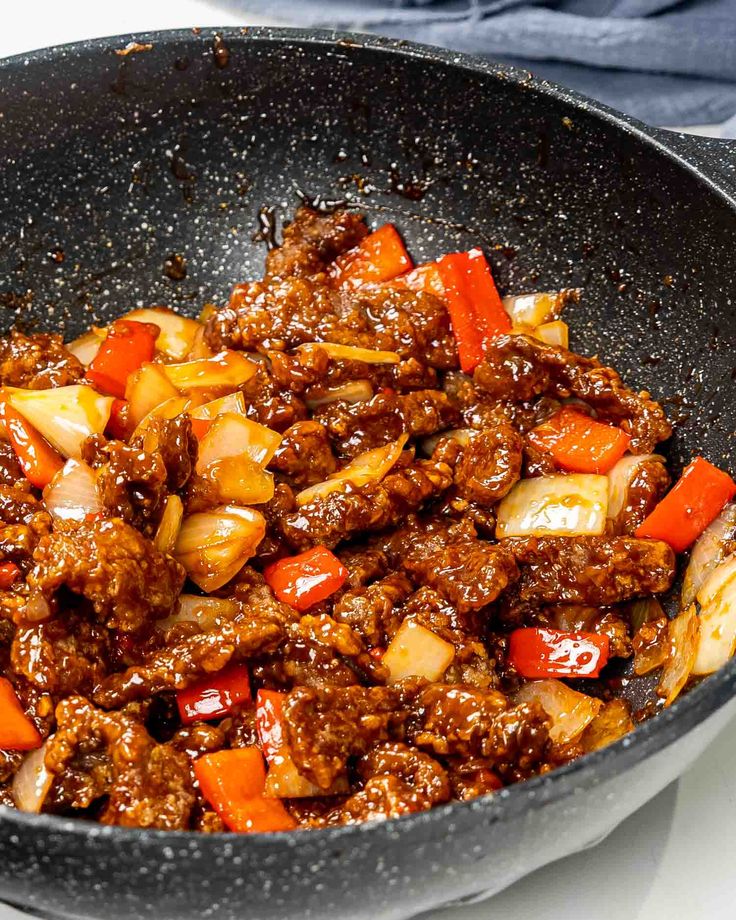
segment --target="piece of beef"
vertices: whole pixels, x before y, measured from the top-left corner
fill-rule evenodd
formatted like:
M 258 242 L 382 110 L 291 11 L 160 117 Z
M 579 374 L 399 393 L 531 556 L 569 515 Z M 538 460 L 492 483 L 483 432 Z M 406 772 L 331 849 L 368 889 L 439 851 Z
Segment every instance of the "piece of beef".
M 454 470 L 454 481 L 461 496 L 483 507 L 490 507 L 506 495 L 520 478 L 522 462 L 522 439 L 509 422 L 500 418 L 494 427 L 482 429 L 462 450 Z
M 663 460 L 655 455 L 639 462 L 629 483 L 623 507 L 611 524 L 611 531 L 616 534 L 634 534 L 639 526 L 651 512 L 663 496 L 669 487 L 671 480 Z
M 22 486 L 30 491 L 30 485 L 25 478 L 22 469 L 15 453 L 9 442 L 4 440 L 0 440 L 0 485 L 10 487 Z
M 603 418 L 617 424 L 632 437 L 630 449 L 636 453 L 650 453 L 656 444 L 670 436 L 671 428 L 662 408 L 646 391 L 636 392 L 625 386 L 617 372 L 594 359 L 581 356 L 560 347 L 547 345 L 526 335 L 504 335 L 487 345 L 484 361 L 475 369 L 473 380 L 477 388 L 488 397 L 500 401 L 525 402 L 544 394 L 562 398 L 572 396 L 585 402 Z
M 5 524 L 30 525 L 33 519 L 38 515 L 44 515 L 46 523 L 50 528 L 50 516 L 43 510 L 43 506 L 30 490 L 26 480 L 22 479 L 12 485 L 0 484 L 0 522 Z
M 503 544 L 514 554 L 521 573 L 517 587 L 520 600 L 537 604 L 572 603 L 599 607 L 619 603 L 637 597 L 663 592 L 670 588 L 675 574 L 675 554 L 665 542 L 623 536 L 617 537 L 577 536 L 569 538 L 563 537 L 516 538 L 504 540 Z
M 64 346 L 62 336 L 57 334 L 37 333 L 28 336 L 14 329 L 8 336 L 0 337 L 0 383 L 4 385 L 33 389 L 44 389 L 64 386 L 76 383 L 84 377 L 85 369 L 79 360 Z
M 144 623 L 170 615 L 184 582 L 184 570 L 173 558 L 156 550 L 150 542 L 131 526 L 117 518 L 56 530 L 40 538 L 33 555 L 34 566 L 29 574 L 29 584 L 50 600 L 62 586 L 89 599 L 98 618 L 109 627 L 128 632 L 138 630 Z
M 298 421 L 307 419 L 308 415 L 307 407 L 303 400 L 288 387 L 279 385 L 265 364 L 260 364 L 256 373 L 240 388 L 245 398 L 247 416 L 252 419 L 278 432 L 284 432 Z
M 340 210 L 324 213 L 304 205 L 296 211 L 293 221 L 284 227 L 282 245 L 269 251 L 266 261 L 266 276 L 310 276 L 322 272 L 338 255 L 356 246 L 368 232 L 363 216 L 355 212 Z
M 292 425 L 284 433 L 283 438 L 268 468 L 288 478 L 289 482 L 300 488 L 325 480 L 337 467 L 326 428 L 319 421 L 300 421 Z
M 409 595 L 413 590 L 412 585 L 408 578 L 400 572 L 395 572 L 365 587 L 357 587 L 344 593 L 335 603 L 333 609 L 333 616 L 337 621 L 348 624 L 372 647 L 382 645 L 386 640 L 387 624 L 395 614 L 396 609 Z

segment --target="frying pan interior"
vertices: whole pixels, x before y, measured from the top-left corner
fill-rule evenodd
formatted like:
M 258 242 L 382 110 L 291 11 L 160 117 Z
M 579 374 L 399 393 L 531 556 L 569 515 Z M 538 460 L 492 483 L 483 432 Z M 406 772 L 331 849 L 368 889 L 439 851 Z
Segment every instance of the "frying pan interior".
M 222 304 L 234 282 L 260 275 L 265 248 L 254 236 L 261 207 L 273 207 L 276 220 L 284 220 L 298 203 L 297 191 L 327 199 L 349 199 L 375 222 L 395 220 L 418 261 L 454 249 L 481 244 L 491 256 L 499 286 L 506 292 L 574 286 L 584 289 L 581 304 L 569 312 L 573 348 L 602 355 L 635 383 L 668 400 L 679 424 L 672 448 L 678 463 L 697 449 L 719 463 L 733 458 L 734 405 L 728 400 L 735 312 L 729 297 L 736 222 L 726 203 L 704 193 L 699 179 L 637 136 L 518 75 L 500 69 L 489 75 L 412 55 L 399 56 L 347 40 L 333 44 L 318 40 L 185 33 L 151 38 L 152 48 L 120 56 L 120 39 L 86 54 L 83 45 L 55 56 L 41 54 L 29 68 L 17 60 L 0 64 L 0 163 L 0 281 L 2 326 L 18 321 L 77 334 L 93 319 L 103 321 L 138 303 L 164 303 L 195 315 L 208 300 Z

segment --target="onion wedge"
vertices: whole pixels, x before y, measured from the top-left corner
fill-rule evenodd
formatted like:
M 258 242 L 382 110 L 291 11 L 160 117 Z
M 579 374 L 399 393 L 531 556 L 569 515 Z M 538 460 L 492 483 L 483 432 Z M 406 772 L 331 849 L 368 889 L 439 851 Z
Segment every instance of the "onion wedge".
M 304 489 L 296 495 L 297 505 L 301 506 L 317 498 L 321 498 L 334 491 L 342 490 L 349 484 L 358 487 L 373 481 L 381 481 L 397 461 L 408 439 L 408 434 L 403 434 L 395 441 L 385 446 L 362 453 L 352 460 L 347 466 L 333 474 L 326 480 Z
M 699 650 L 699 632 L 702 628 L 693 605 L 668 623 L 669 651 L 657 689 L 658 694 L 665 700 L 665 706 L 671 705 L 684 687 L 693 669 Z
M 405 619 L 391 641 L 382 658 L 382 663 L 388 668 L 391 684 L 406 677 L 415 676 L 423 677 L 430 681 L 438 681 L 448 668 L 455 656 L 455 647 L 422 625 L 410 619 Z
M 89 331 L 66 345 L 67 350 L 70 352 L 86 367 L 93 361 L 98 352 L 104 336 L 101 336 L 94 331 Z
M 307 397 L 305 401 L 308 408 L 312 410 L 320 406 L 340 401 L 352 404 L 369 400 L 373 395 L 373 389 L 369 380 L 359 379 L 328 389 L 322 390 L 320 395 Z
M 733 656 L 736 645 L 736 553 L 732 555 L 714 569 L 698 591 L 697 598 L 700 608 L 699 618 L 700 628 L 697 646 L 697 653 L 692 671 L 696 675 L 709 674 L 717 670 Z
M 226 388 L 233 389 L 248 381 L 257 371 L 256 364 L 237 352 L 231 351 L 224 351 L 210 358 L 204 358 L 177 364 L 161 365 L 162 369 L 170 381 L 178 390 L 183 391 L 194 388 Z
M 260 504 L 270 501 L 274 494 L 275 488 L 273 475 L 263 469 L 261 465 L 254 462 L 248 455 L 227 457 L 211 462 L 201 474 L 202 479 L 213 483 L 217 500 L 225 503 L 232 502 L 243 505 Z
M 564 348 L 568 348 L 569 344 L 569 329 L 566 323 L 560 320 L 544 323 L 534 328 L 531 333 L 534 337 L 546 344 Z
M 214 463 L 225 459 L 241 456 L 249 458 L 256 467 L 263 468 L 270 462 L 283 437 L 269 428 L 247 418 L 243 415 L 230 412 L 224 412 L 216 417 L 213 423 L 200 442 L 196 470 L 201 473 Z
M 477 430 L 469 428 L 461 428 L 457 429 L 449 429 L 427 437 L 423 438 L 420 443 L 421 449 L 427 456 L 431 456 L 436 448 L 440 441 L 447 438 L 456 441 L 464 447 L 470 443 L 473 437 L 479 433 Z
M 509 316 L 514 327 L 537 327 L 559 319 L 565 304 L 578 299 L 579 293 L 578 289 L 564 289 L 557 292 L 542 292 L 525 294 L 503 297 L 502 302 L 505 310 Z
M 171 383 L 164 372 L 161 365 L 147 363 L 129 377 L 126 387 L 126 397 L 128 401 L 128 411 L 131 424 L 135 427 L 139 425 L 143 419 L 161 405 L 172 399 L 179 397 L 179 392 Z
M 244 416 L 246 415 L 245 399 L 242 392 L 238 391 L 216 399 L 207 402 L 195 408 L 191 409 L 189 413 L 192 418 L 207 420 L 214 420 L 218 416 L 225 413 L 233 413 Z
M 231 599 L 183 594 L 179 596 L 178 608 L 175 613 L 164 619 L 157 621 L 156 628 L 167 630 L 179 623 L 186 622 L 196 623 L 202 630 L 207 630 L 216 625 L 219 620 L 232 620 L 240 610 L 238 603 Z
M 16 807 L 22 812 L 39 814 L 53 782 L 54 776 L 45 766 L 45 756 L 50 737 L 41 747 L 26 754 L 21 765 L 13 779 L 11 787 L 11 794 Z
M 736 503 L 729 503 L 698 539 L 692 550 L 683 582 L 681 603 L 684 609 L 693 603 L 699 590 L 714 569 L 721 564 L 732 548 L 732 541 L 736 541 Z
M 172 554 L 180 530 L 183 517 L 183 504 L 179 496 L 173 494 L 168 496 L 165 507 L 153 540 L 155 548 L 161 552 Z
M 577 473 L 533 478 L 519 481 L 498 506 L 496 530 L 497 539 L 522 536 L 575 535 L 601 535 L 605 530 L 608 499 L 608 481 L 607 476 Z
M 562 682 L 554 679 L 536 680 L 522 686 L 515 696 L 517 703 L 537 701 L 550 717 L 552 724 L 549 734 L 550 739 L 555 742 L 566 743 L 578 738 L 599 712 L 603 704 L 602 701 L 573 690 Z
M 374 364 L 399 364 L 401 359 L 398 353 L 390 351 L 384 351 L 331 343 L 313 342 L 315 343 L 307 343 L 297 346 L 297 350 L 307 351 L 319 348 L 327 353 L 332 360 L 340 360 L 353 361 Z
M 155 324 L 160 330 L 156 343 L 156 349 L 171 358 L 180 360 L 188 355 L 192 347 L 195 336 L 200 327 L 199 323 L 192 319 L 181 316 L 168 308 L 159 307 L 135 309 L 122 318 L 138 322 Z
M 644 463 L 653 459 L 664 461 L 659 455 L 647 454 L 642 455 L 627 455 L 618 460 L 611 470 L 607 474 L 609 482 L 608 503 L 607 517 L 613 521 L 617 518 L 627 503 L 629 489 L 639 467 Z
M 346 776 L 337 777 L 328 789 L 324 789 L 312 783 L 299 773 L 288 751 L 281 751 L 274 756 L 270 762 L 263 795 L 268 798 L 299 798 L 345 794 L 349 792 L 349 785 Z
M 96 487 L 96 474 L 88 464 L 74 459 L 69 459 L 44 490 L 43 497 L 47 510 L 55 519 L 83 522 L 104 513 L 104 507 Z
M 205 592 L 211 592 L 223 586 L 236 574 L 254 553 L 265 534 L 266 524 L 262 515 L 253 509 L 232 505 L 226 505 L 204 512 L 195 513 L 185 518 L 177 539 L 173 555 L 182 564 L 191 580 Z
M 3 391 L 11 406 L 36 428 L 41 435 L 66 458 L 80 458 L 82 441 L 92 435 L 103 433 L 109 419 L 113 398 L 101 395 L 90 386 L 76 384 L 43 390 L 28 390 L 6 386 Z

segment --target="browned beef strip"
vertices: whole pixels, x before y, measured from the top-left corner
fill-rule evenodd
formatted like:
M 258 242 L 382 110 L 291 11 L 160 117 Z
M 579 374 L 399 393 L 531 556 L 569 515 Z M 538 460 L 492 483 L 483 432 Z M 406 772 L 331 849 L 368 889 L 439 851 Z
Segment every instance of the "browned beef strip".
M 326 428 L 339 453 L 344 457 L 352 457 L 364 451 L 387 444 L 405 433 L 414 438 L 432 434 L 440 430 L 456 426 L 459 422 L 459 415 L 445 394 L 437 390 L 419 390 L 403 395 L 392 393 L 379 393 L 369 400 L 352 404 L 344 402 L 336 402 L 317 409 L 314 415 Z
M 78 382 L 85 375 L 85 368 L 73 354 L 64 346 L 62 336 L 58 334 L 38 333 L 28 336 L 14 329 L 7 337 L 0 337 L 0 384 L 33 389 L 43 389 L 68 385 Z
M 340 210 L 329 213 L 322 213 L 304 205 L 297 210 L 293 221 L 284 228 L 282 245 L 269 251 L 266 261 L 266 276 L 309 276 L 322 272 L 338 255 L 356 246 L 368 232 L 363 217 L 359 213 Z
M 68 805 L 82 809 L 105 794 L 107 800 L 99 821 L 106 824 L 171 830 L 187 828 L 195 798 L 187 756 L 169 745 L 156 744 L 141 724 L 124 712 L 106 713 L 95 708 L 82 696 L 69 696 L 56 707 L 57 729 L 47 748 L 45 766 L 65 784 L 70 784 Z
M 472 441 L 462 449 L 460 457 L 455 466 L 454 477 L 459 494 L 463 497 L 484 507 L 490 507 L 506 495 L 520 478 L 522 461 L 522 439 L 508 421 L 501 419 L 492 428 L 486 428 L 473 437 Z
M 629 486 L 625 503 L 612 525 L 613 532 L 617 534 L 634 534 L 639 526 L 651 512 L 666 492 L 671 482 L 669 474 L 662 460 L 656 456 L 642 460 L 638 465 Z
M 0 521 L 5 524 L 29 525 L 36 515 L 44 514 L 50 525 L 50 517 L 43 511 L 43 507 L 30 490 L 26 481 L 22 479 L 15 484 L 11 485 L 0 484 Z
M 333 617 L 338 621 L 350 625 L 371 646 L 379 646 L 386 640 L 387 624 L 391 619 L 397 606 L 412 593 L 412 584 L 406 576 L 399 572 L 395 572 L 376 582 L 365 587 L 358 587 L 343 594 L 333 607 Z
M 526 402 L 537 396 L 545 394 L 560 397 L 573 396 L 584 401 L 602 417 L 617 424 L 632 437 L 631 450 L 637 453 L 650 453 L 656 444 L 670 436 L 671 428 L 662 408 L 646 391 L 636 392 L 625 386 L 616 371 L 600 364 L 597 359 L 583 357 L 560 347 L 550 346 L 524 335 L 506 335 L 498 338 L 487 346 L 484 360 L 474 371 L 474 384 L 488 397 L 500 401 Z
M 32 514 L 27 524 L 14 524 L 0 525 L 0 559 L 12 561 L 25 571 L 30 567 L 34 553 L 40 541 L 44 540 L 51 531 L 52 520 L 49 514 L 43 510 Z
M 675 575 L 675 557 L 671 548 L 664 542 L 623 536 L 617 537 L 576 536 L 572 538 L 557 537 L 508 539 L 502 542 L 514 555 L 522 575 L 517 586 L 521 601 L 545 604 L 566 603 L 602 606 L 619 603 L 635 597 L 664 592 L 670 588 Z
M 39 589 L 48 600 L 63 586 L 87 598 L 92 603 L 96 616 L 109 627 L 126 631 L 135 631 L 146 622 L 167 616 L 171 613 L 184 581 L 184 570 L 174 559 L 156 550 L 151 543 L 136 530 L 118 518 L 57 530 L 42 537 L 33 554 L 34 565 L 29 575 L 29 585 Z
M 9 487 L 22 486 L 30 491 L 30 484 L 26 481 L 19 462 L 16 455 L 8 441 L 0 440 L 0 484 Z
M 318 421 L 300 421 L 292 425 L 284 432 L 283 439 L 269 465 L 269 469 L 284 475 L 291 483 L 300 488 L 322 481 L 335 471 L 337 467 L 326 428 Z
M 402 708 L 400 693 L 394 688 L 349 686 L 344 688 L 309 689 L 299 686 L 289 694 L 284 703 L 284 722 L 292 756 L 300 773 L 322 788 L 327 789 L 344 770 L 350 757 L 366 754 L 376 742 L 390 739 L 400 733 L 406 713 Z
M 453 475 L 446 464 L 429 461 L 417 461 L 409 467 L 389 474 L 379 483 L 371 483 L 351 491 L 333 492 L 322 498 L 316 499 L 282 518 L 280 524 L 285 538 L 298 550 L 319 544 L 332 547 L 352 533 L 380 530 L 398 524 L 411 512 L 442 492 L 449 486 Z

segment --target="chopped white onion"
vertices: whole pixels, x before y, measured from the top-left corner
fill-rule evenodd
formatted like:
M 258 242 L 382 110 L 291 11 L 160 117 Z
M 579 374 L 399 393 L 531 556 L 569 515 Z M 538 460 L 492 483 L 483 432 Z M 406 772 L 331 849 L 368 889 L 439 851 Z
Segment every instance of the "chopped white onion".
M 189 413 L 192 418 L 207 420 L 214 420 L 219 415 L 226 413 L 233 413 L 245 416 L 246 412 L 245 399 L 242 392 L 237 391 L 207 402 L 197 407 L 191 409 Z
M 104 338 L 93 331 L 89 331 L 71 342 L 66 347 L 85 367 L 92 363 Z
M 563 290 L 558 292 L 542 292 L 503 297 L 503 306 L 510 318 L 514 327 L 536 327 L 558 319 L 565 304 L 576 296 L 577 291 Z
M 455 656 L 455 647 L 412 619 L 405 619 L 391 641 L 382 658 L 382 662 L 388 669 L 390 682 L 394 683 L 406 677 L 413 676 L 423 677 L 430 681 L 438 681 L 448 668 Z
M 11 787 L 11 794 L 16 807 L 21 811 L 36 814 L 40 812 L 53 782 L 54 776 L 45 766 L 45 755 L 51 737 L 41 747 L 26 754 L 20 767 L 14 776 Z
M 308 408 L 312 410 L 320 406 L 340 401 L 352 404 L 369 400 L 373 395 L 373 389 L 369 380 L 359 379 L 322 391 L 322 395 L 309 397 L 305 401 Z
M 601 475 L 576 473 L 572 474 L 547 476 L 521 480 L 499 504 L 497 515 L 496 534 L 498 539 L 509 537 L 563 535 L 601 535 L 605 529 L 608 498 L 608 478 Z
M 195 513 L 184 519 L 173 554 L 184 567 L 192 581 L 205 592 L 211 592 L 225 585 L 252 556 L 265 534 L 266 524 L 262 515 L 253 509 L 231 505 L 227 505 L 204 512 Z
M 196 470 L 200 473 L 214 463 L 224 459 L 242 456 L 249 458 L 257 467 L 263 468 L 269 463 L 282 440 L 282 436 L 269 428 L 247 418 L 243 415 L 230 412 L 225 412 L 218 415 L 209 429 L 200 441 Z
M 312 783 L 300 774 L 290 755 L 285 749 L 277 753 L 271 758 L 263 794 L 268 798 L 300 798 L 318 796 L 329 796 L 349 793 L 349 784 L 346 776 L 337 777 L 333 783 L 328 789 L 324 789 Z
M 173 419 L 177 417 L 187 410 L 190 404 L 190 400 L 186 397 L 182 396 L 176 396 L 168 399 L 156 406 L 141 419 L 130 438 L 131 441 L 143 433 L 147 432 L 153 419 L 157 418 L 168 419 Z M 156 449 L 158 442 L 145 442 L 144 449 L 150 452 Z
M 633 730 L 634 726 L 627 704 L 622 699 L 614 699 L 604 705 L 599 712 L 586 728 L 581 738 L 581 745 L 586 753 L 598 750 L 612 743 Z
M 697 598 L 700 608 L 699 620 L 700 625 L 696 657 L 692 672 L 697 675 L 709 674 L 717 670 L 733 656 L 736 645 L 736 554 L 732 554 L 716 568 L 710 574 L 698 591 Z
M 617 518 L 625 506 L 628 499 L 629 489 L 639 467 L 644 463 L 653 459 L 662 460 L 661 456 L 650 454 L 643 455 L 626 455 L 619 460 L 607 474 L 609 483 L 608 502 L 608 510 L 607 515 L 609 519 L 613 520 Z
M 227 457 L 209 463 L 202 477 L 214 483 L 217 491 L 218 501 L 231 502 L 242 505 L 260 504 L 270 501 L 274 494 L 275 488 L 273 475 L 246 455 Z
M 303 490 L 296 495 L 296 503 L 301 506 L 317 498 L 321 498 L 332 492 L 344 489 L 346 485 L 361 486 L 369 482 L 382 480 L 398 460 L 408 439 L 408 434 L 403 434 L 395 441 L 387 445 L 363 453 L 356 457 L 347 466 L 333 474 L 326 480 Z
M 578 737 L 599 712 L 602 706 L 602 701 L 573 690 L 562 682 L 554 679 L 536 680 L 522 686 L 515 695 L 516 702 L 538 702 L 550 717 L 552 723 L 549 734 L 550 739 L 556 742 L 564 743 L 572 741 Z
M 82 522 L 89 519 L 90 515 L 95 516 L 104 513 L 104 507 L 96 486 L 96 474 L 87 463 L 70 458 L 44 489 L 43 497 L 46 508 L 51 515 L 58 519 Z
M 154 324 L 159 327 L 160 332 L 156 342 L 156 348 L 172 359 L 182 359 L 188 355 L 192 347 L 195 336 L 200 327 L 199 323 L 192 319 L 184 317 L 167 308 L 157 307 L 137 309 L 132 311 L 125 315 L 122 319 Z
M 732 541 L 736 541 L 736 503 L 729 503 L 703 533 L 693 547 L 683 582 L 681 603 L 684 608 L 693 603 L 700 588 L 711 573 L 724 559 L 731 548 Z
M 90 386 L 76 384 L 42 390 L 28 390 L 17 388 L 5 387 L 4 392 L 12 407 L 17 411 L 32 425 L 65 457 L 80 458 L 82 442 L 91 435 L 103 433 L 109 419 L 113 398 L 101 395 Z
M 154 546 L 161 552 L 171 554 L 176 543 L 183 519 L 183 504 L 181 498 L 177 495 L 173 494 L 168 496 L 154 539 Z
M 448 438 L 457 442 L 463 446 L 467 446 L 475 436 L 479 433 L 477 430 L 469 428 L 460 428 L 458 429 L 449 429 L 427 437 L 423 438 L 420 443 L 421 449 L 427 456 L 431 456 L 441 440 Z
M 234 389 L 249 380 L 256 372 L 256 364 L 237 352 L 231 351 L 224 351 L 210 358 L 202 358 L 178 364 L 162 365 L 162 368 L 173 385 L 181 391 L 197 388 L 225 388 Z
M 173 386 L 164 372 L 161 365 L 146 363 L 129 377 L 126 387 L 126 397 L 128 401 L 128 411 L 131 424 L 135 427 L 148 415 L 154 410 L 170 400 L 180 398 L 178 390 Z
M 298 345 L 298 350 L 307 351 L 317 348 L 327 353 L 330 358 L 337 360 L 343 360 L 356 361 L 366 363 L 397 364 L 401 361 L 398 353 L 390 351 L 384 351 L 331 343 L 315 342 Z
M 556 320 L 548 323 L 544 323 L 534 328 L 531 333 L 534 337 L 546 344 L 564 348 L 568 348 L 569 344 L 569 329 L 566 323 L 560 320 Z
M 701 625 L 694 604 L 668 623 L 669 650 L 659 682 L 657 692 L 664 699 L 666 707 L 671 705 L 684 687 L 694 667 L 699 650 L 699 636 Z
M 182 594 L 179 598 L 177 611 L 168 617 L 157 622 L 157 627 L 166 630 L 181 622 L 194 622 L 203 630 L 207 630 L 213 627 L 220 620 L 232 620 L 240 610 L 238 603 L 232 599 Z

